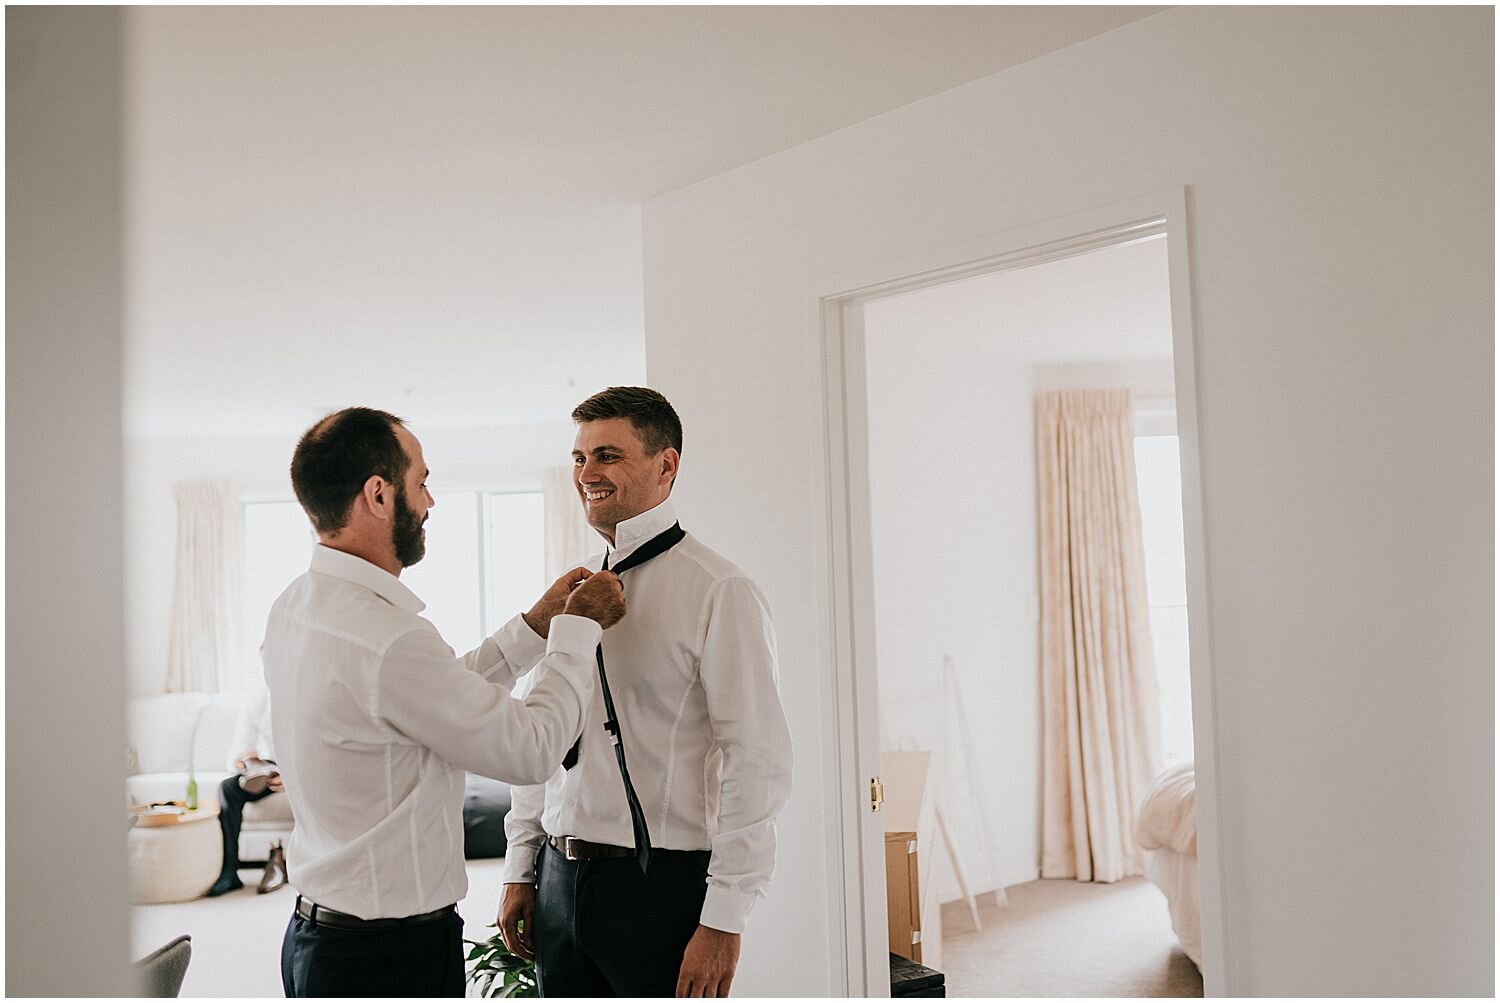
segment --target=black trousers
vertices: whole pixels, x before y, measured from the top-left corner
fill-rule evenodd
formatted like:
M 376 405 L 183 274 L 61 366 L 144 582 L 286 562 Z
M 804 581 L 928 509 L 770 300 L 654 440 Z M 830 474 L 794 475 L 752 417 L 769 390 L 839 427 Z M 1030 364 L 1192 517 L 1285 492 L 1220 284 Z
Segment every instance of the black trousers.
M 220 811 L 218 816 L 223 842 L 223 860 L 221 876 L 234 874 L 239 868 L 238 842 L 242 825 L 244 804 L 259 800 L 273 793 L 268 789 L 258 794 L 247 793 L 239 786 L 239 775 L 233 775 L 221 782 L 219 790 Z
M 445 917 L 413 926 L 373 931 L 339 929 L 310 922 L 294 912 L 284 936 L 282 951 L 282 980 L 286 997 L 464 997 L 463 922 L 455 909 Z
M 674 997 L 685 948 L 696 930 L 705 896 L 709 851 L 653 851 L 648 875 L 643 875 L 635 858 L 623 858 L 593 861 L 569 861 L 549 843 L 544 843 L 537 859 L 536 950 L 540 995 L 564 997 Z

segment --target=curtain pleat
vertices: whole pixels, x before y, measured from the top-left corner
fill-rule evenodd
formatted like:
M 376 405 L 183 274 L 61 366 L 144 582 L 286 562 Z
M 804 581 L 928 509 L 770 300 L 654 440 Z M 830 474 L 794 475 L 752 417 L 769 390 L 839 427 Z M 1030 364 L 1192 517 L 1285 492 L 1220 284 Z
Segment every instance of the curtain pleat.
M 173 485 L 177 514 L 177 548 L 165 692 L 211 692 L 242 688 L 240 645 L 241 595 L 240 512 L 233 484 L 227 481 L 182 481 Z
M 1161 763 L 1159 711 L 1134 460 L 1134 439 L 1129 390 L 1051 392 L 1039 395 L 1036 404 L 1037 462 L 1042 624 L 1043 724 L 1043 877 L 1109 882 L 1145 873 L 1145 856 L 1134 840 L 1136 812 Z

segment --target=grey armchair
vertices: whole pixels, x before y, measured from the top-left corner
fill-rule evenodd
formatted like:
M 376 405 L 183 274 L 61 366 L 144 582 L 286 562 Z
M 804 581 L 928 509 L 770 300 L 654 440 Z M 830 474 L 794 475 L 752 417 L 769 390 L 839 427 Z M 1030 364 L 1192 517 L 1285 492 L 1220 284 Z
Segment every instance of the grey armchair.
M 134 964 L 138 992 L 142 997 L 159 998 L 174 998 L 178 996 L 191 958 L 191 939 L 189 935 L 181 935 Z

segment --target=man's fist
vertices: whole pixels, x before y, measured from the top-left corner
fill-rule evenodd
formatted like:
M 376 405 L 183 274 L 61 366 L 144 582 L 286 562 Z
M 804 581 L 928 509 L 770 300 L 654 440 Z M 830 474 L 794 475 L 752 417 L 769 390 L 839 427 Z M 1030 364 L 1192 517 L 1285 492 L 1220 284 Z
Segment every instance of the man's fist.
M 497 920 L 504 942 L 511 953 L 525 960 L 532 961 L 536 957 L 533 930 L 536 895 L 535 885 L 528 883 L 508 883 L 503 886 L 502 900 Z
M 562 611 L 571 592 L 581 583 L 589 578 L 590 572 L 581 566 L 567 572 L 559 578 L 549 587 L 528 612 L 523 614 L 523 620 L 543 639 L 548 636 L 551 619 Z
M 625 604 L 620 580 L 613 572 L 601 571 L 591 575 L 588 579 L 574 589 L 564 605 L 563 612 L 593 619 L 606 629 L 618 622 L 625 614 Z

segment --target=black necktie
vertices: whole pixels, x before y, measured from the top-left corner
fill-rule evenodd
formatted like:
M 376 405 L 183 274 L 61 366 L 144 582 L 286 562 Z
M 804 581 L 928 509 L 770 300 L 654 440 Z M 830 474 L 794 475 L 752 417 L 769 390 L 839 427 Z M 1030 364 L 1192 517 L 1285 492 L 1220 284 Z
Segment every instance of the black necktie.
M 644 874 L 648 869 L 651 849 L 650 838 L 643 809 L 629 775 L 618 720 L 606 674 L 601 642 L 596 651 L 600 683 L 606 715 L 605 729 L 611 736 L 631 816 L 637 860 Z M 672 527 L 641 545 L 612 570 L 619 575 L 652 559 L 672 548 L 686 536 L 679 523 L 675 523 Z M 570 769 L 577 764 L 581 735 L 563 759 L 563 769 Z M 601 570 L 610 570 L 607 552 Z

